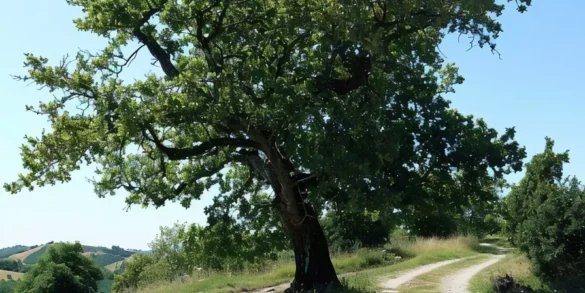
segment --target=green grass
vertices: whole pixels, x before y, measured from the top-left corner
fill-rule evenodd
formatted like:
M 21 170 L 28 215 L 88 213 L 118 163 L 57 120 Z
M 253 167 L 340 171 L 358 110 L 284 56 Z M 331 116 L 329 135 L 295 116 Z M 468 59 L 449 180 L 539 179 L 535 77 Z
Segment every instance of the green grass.
M 166 283 L 151 286 L 138 291 L 142 293 L 172 293 L 209 292 L 218 293 L 247 291 L 290 282 L 294 276 L 294 263 L 280 265 L 271 271 L 267 273 L 257 275 L 253 274 L 235 274 L 231 275 L 227 273 L 195 276 L 183 282 L 170 284 Z M 364 251 L 354 254 L 337 256 L 332 259 L 337 272 L 340 274 L 357 271 L 359 272 L 343 279 L 348 288 L 346 292 L 366 292 L 375 288 L 377 276 L 392 274 L 391 273 L 414 268 L 423 265 L 445 260 L 476 255 L 477 253 L 470 250 L 451 251 L 445 250 L 438 250 L 427 252 L 402 262 L 382 267 L 363 270 L 372 264 L 377 265 L 378 261 L 372 261 L 374 251 Z M 381 258 L 381 250 L 379 253 Z
M 40 249 L 31 254 L 23 260 L 23 263 L 28 264 L 35 264 L 41 256 L 45 254 L 47 252 L 48 248 L 51 245 L 45 245 Z
M 107 253 L 101 253 L 99 254 L 94 254 L 93 259 L 94 263 L 98 266 L 105 266 L 124 260 L 124 257 Z
M 124 262 L 125 261 L 127 261 L 127 259 L 125 260 L 118 261 L 117 262 L 106 265 L 105 268 L 112 272 L 114 272 L 121 267 Z
M 107 280 L 101 280 L 97 282 L 98 290 L 99 293 L 111 293 L 112 284 L 113 280 L 109 280 L 105 279 Z
M 493 285 L 496 278 L 508 274 L 512 276 L 517 283 L 532 288 L 538 293 L 581 293 L 585 292 L 585 284 L 575 285 L 571 286 L 565 283 L 558 283 L 546 282 L 534 274 L 532 270 L 532 263 L 525 255 L 515 252 L 505 257 L 502 261 L 482 271 L 473 277 L 470 283 L 469 291 L 480 293 L 493 293 L 495 289 Z

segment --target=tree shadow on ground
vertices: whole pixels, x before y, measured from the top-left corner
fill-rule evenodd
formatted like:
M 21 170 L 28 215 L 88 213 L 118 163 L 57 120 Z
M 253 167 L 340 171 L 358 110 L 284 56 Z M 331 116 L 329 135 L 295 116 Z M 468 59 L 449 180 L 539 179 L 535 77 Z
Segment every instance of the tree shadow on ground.
M 487 245 L 483 244 L 485 245 L 478 245 L 473 248 L 474 251 L 481 253 L 499 255 L 501 255 L 509 253 L 509 250 L 504 248 L 492 245 Z

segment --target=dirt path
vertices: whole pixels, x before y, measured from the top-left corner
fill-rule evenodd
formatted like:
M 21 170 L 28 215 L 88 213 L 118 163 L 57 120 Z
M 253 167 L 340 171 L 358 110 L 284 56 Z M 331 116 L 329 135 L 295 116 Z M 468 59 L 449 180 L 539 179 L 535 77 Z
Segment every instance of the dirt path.
M 505 257 L 505 255 L 494 255 L 484 262 L 477 265 L 471 266 L 458 271 L 453 274 L 446 277 L 441 280 L 440 288 L 442 293 L 470 293 L 467 289 L 469 285 L 469 282 L 474 275 L 478 273 L 482 270 L 496 263 Z
M 462 258 L 443 261 L 422 266 L 418 267 L 414 269 L 403 272 L 399 272 L 399 276 L 395 278 L 385 279 L 381 282 L 382 293 L 396 293 L 398 287 L 406 283 L 423 274 L 427 273 L 440 267 L 444 266 L 464 260 L 469 258 Z

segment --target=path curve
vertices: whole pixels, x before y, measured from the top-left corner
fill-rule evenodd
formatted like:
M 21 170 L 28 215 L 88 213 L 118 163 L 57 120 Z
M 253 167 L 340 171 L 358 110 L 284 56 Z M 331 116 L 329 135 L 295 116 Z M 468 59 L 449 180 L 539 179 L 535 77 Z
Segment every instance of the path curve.
M 486 268 L 498 262 L 506 256 L 504 255 L 494 255 L 486 261 L 479 264 L 468 267 L 460 270 L 442 279 L 440 287 L 442 293 L 471 293 L 467 288 L 469 287 L 469 282 L 473 276 L 481 271 Z
M 464 258 L 461 258 L 443 261 L 426 265 L 421 266 L 411 270 L 401 272 L 399 276 L 395 278 L 387 279 L 381 282 L 382 293 L 396 293 L 398 287 L 406 283 L 423 274 L 427 273 L 436 269 L 440 267 L 455 263 L 461 261 L 465 259 L 474 258 L 472 257 L 468 257 Z

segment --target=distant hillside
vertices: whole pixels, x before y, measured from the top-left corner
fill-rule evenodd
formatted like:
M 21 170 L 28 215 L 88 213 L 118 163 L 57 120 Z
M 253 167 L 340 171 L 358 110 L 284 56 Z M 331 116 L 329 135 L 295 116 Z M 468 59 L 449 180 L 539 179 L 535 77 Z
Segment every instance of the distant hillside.
M 30 256 L 38 251 L 43 249 L 44 247 L 46 251 L 46 249 L 44 245 L 42 245 L 36 247 L 17 254 L 10 255 L 9 258 L 14 260 L 19 261 L 26 263 L 28 262 L 24 261 Z
M 127 250 L 117 246 L 113 246 L 110 248 L 98 246 L 83 245 L 84 254 L 93 259 L 96 264 L 101 267 L 122 261 L 136 253 L 149 253 L 136 250 Z M 48 244 L 31 247 L 20 245 L 12 247 L 0 249 L 1 256 L 0 259 L 7 258 L 17 261 L 20 261 L 26 265 L 30 265 L 36 263 L 41 256 L 45 254 L 50 246 L 54 244 L 53 242 L 46 243 Z
M 28 250 L 32 248 L 32 247 L 25 246 L 21 245 L 16 245 L 16 246 L 4 248 L 0 249 L 0 259 L 7 258 L 12 255 L 20 253 Z
M 121 268 L 124 262 L 131 260 L 131 256 L 135 254 L 151 254 L 151 251 L 143 251 L 131 249 L 124 249 L 118 246 L 113 246 L 110 248 L 98 246 L 82 245 L 84 253 L 83 254 L 92 259 L 97 266 L 102 267 L 113 272 Z M 22 271 L 23 268 L 31 268 L 29 266 L 36 263 L 40 257 L 47 253 L 49 247 L 55 243 L 50 242 L 44 245 L 30 247 L 21 245 L 0 249 L 0 260 L 5 259 L 9 259 L 16 265 L 14 261 L 18 261 L 22 262 L 16 270 Z M 20 279 L 24 273 L 4 270 L 0 270 L 0 280 L 7 280 L 9 277 L 14 280 Z M 112 284 L 112 280 L 102 280 L 98 282 L 99 292 L 110 293 Z M 12 269 L 9 265 L 7 269 Z M 10 264 L 11 261 L 6 262 Z

